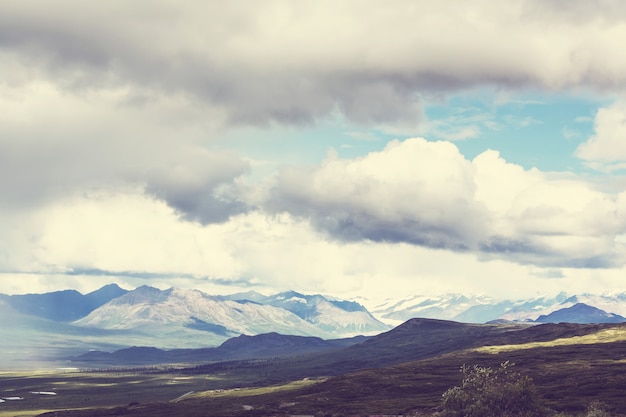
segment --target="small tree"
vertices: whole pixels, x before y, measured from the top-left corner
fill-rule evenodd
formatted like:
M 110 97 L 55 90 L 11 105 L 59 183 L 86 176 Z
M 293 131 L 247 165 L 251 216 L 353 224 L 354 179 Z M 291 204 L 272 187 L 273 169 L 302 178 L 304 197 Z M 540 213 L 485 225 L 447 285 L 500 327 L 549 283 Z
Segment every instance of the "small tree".
M 532 380 L 510 369 L 512 365 L 508 361 L 503 363 L 495 370 L 489 367 L 481 367 L 477 366 L 469 367 L 465 365 L 461 368 L 463 375 L 462 385 L 447 390 L 443 395 L 442 409 L 444 417 L 535 417 L 544 415 L 545 411 L 540 405 Z

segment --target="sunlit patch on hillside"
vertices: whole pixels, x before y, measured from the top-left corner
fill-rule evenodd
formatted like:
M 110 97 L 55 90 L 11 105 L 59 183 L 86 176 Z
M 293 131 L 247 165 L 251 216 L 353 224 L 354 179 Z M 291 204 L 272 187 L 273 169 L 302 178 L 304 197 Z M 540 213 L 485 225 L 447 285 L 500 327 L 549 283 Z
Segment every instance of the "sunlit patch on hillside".
M 561 338 L 549 341 L 518 344 L 513 344 L 493 346 L 483 346 L 472 350 L 479 352 L 497 354 L 501 352 L 506 352 L 524 349 L 542 348 L 549 347 L 573 345 L 586 344 L 609 343 L 622 341 L 626 341 L 626 329 L 618 327 L 601 330 L 595 333 L 582 336 L 576 336 L 565 338 Z

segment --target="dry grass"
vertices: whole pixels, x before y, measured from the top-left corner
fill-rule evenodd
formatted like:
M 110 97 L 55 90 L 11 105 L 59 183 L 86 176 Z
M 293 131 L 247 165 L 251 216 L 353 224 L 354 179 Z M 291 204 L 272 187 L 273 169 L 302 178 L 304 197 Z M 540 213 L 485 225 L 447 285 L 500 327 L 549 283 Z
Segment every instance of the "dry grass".
M 215 390 L 211 390 L 195 393 L 185 398 L 212 398 L 235 397 L 246 397 L 287 392 L 304 388 L 326 381 L 326 378 L 306 378 L 301 380 L 291 382 L 284 384 L 261 387 L 245 388 L 238 388 L 225 390 L 221 389 Z
M 484 346 L 472 349 L 477 352 L 497 354 L 503 352 L 507 352 L 524 349 L 545 348 L 560 346 L 583 345 L 587 345 L 618 342 L 622 341 L 626 341 L 626 329 L 622 327 L 604 329 L 592 334 L 555 339 L 555 340 L 540 342 L 532 342 L 520 344 L 514 344 L 490 346 Z
M 67 417 L 115 416 L 122 414 L 135 417 L 163 417 L 175 415 L 198 417 L 211 415 L 256 417 L 272 415 L 324 413 L 340 415 L 433 413 L 440 404 L 442 392 L 461 383 L 460 369 L 463 364 L 496 367 L 503 361 L 515 362 L 517 371 L 532 378 L 546 406 L 561 412 L 580 413 L 594 400 L 605 401 L 613 415 L 626 412 L 626 359 L 626 326 L 596 326 L 553 325 L 531 327 L 520 331 L 513 329 L 490 339 L 486 337 L 485 327 L 437 328 L 431 333 L 422 327 L 405 329 L 400 339 L 387 338 L 378 344 L 370 343 L 349 351 L 353 356 L 295 358 L 264 362 L 233 362 L 195 369 L 190 373 L 69 376 L 57 379 L 69 387 L 62 398 L 71 409 L 81 407 L 74 401 L 97 394 L 106 397 L 108 409 L 69 412 L 57 414 Z M 359 361 L 362 370 L 333 378 L 303 380 L 303 372 L 314 375 L 331 375 L 344 360 Z M 385 367 L 370 366 L 376 356 L 380 364 L 391 358 L 402 358 L 400 347 L 407 345 L 414 359 L 405 359 L 403 363 Z M 437 356 L 420 356 L 438 350 Z M 21 383 L 30 384 L 32 379 L 25 378 Z M 493 346 L 477 347 L 482 342 Z M 134 393 L 132 400 L 127 397 L 129 392 Z

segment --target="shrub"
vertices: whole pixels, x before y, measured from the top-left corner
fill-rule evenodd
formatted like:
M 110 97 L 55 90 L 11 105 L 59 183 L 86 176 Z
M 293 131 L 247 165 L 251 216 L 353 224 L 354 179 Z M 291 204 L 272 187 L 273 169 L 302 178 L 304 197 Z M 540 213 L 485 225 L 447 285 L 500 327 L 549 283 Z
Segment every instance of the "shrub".
M 464 365 L 461 369 L 463 376 L 462 386 L 452 387 L 444 393 L 442 399 L 442 416 L 447 417 L 534 417 L 546 415 L 545 410 L 540 406 L 534 385 L 531 379 L 511 370 L 512 364 L 507 361 L 503 363 L 495 370 L 489 367 L 481 367 L 477 366 L 469 367 Z
M 607 405 L 600 401 L 593 401 L 587 408 L 586 412 L 585 417 L 611 417 L 607 410 L 606 412 Z

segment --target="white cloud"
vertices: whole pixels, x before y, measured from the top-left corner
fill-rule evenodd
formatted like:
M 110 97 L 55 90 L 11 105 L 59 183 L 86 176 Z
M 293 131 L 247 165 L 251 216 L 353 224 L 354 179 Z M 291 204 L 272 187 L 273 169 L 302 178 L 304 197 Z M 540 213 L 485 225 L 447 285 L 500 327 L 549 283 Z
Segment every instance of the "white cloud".
M 618 100 L 609 106 L 599 109 L 595 117 L 594 124 L 594 134 L 585 142 L 578 147 L 576 151 L 576 156 L 588 163 L 592 167 L 601 170 L 613 171 L 613 170 L 626 168 L 626 100 Z
M 599 191 L 577 177 L 542 173 L 536 169 L 527 170 L 505 161 L 494 151 L 487 151 L 470 161 L 465 159 L 454 145 L 448 142 L 429 142 L 423 139 L 390 142 L 385 149 L 354 160 L 345 160 L 332 156 L 316 169 L 286 169 L 278 176 L 269 204 L 272 209 L 289 212 L 311 220 L 316 227 L 343 241 L 404 242 L 427 247 L 472 252 L 490 257 L 506 257 L 518 262 L 545 265 L 583 267 L 607 266 L 623 261 L 614 244 L 614 238 L 626 228 L 626 215 L 620 202 L 624 197 Z
M 403 241 L 434 247 L 462 249 L 474 246 L 472 242 L 480 238 L 484 224 L 482 219 L 483 209 L 474 203 L 473 167 L 459 152 L 455 146 L 448 142 L 431 143 L 419 138 L 403 142 L 392 141 L 383 150 L 355 160 L 344 160 L 330 156 L 319 169 L 309 172 L 297 169 L 284 170 L 279 176 L 278 183 L 270 204 L 275 208 L 311 218 L 318 227 L 344 240 Z M 474 221 L 467 222 L 468 217 Z
M 480 127 L 476 126 L 466 126 L 456 131 L 452 132 L 445 133 L 441 135 L 443 139 L 447 140 L 452 141 L 464 140 L 479 137 L 481 133 Z
M 613 206 L 611 199 L 604 201 L 606 207 L 598 206 L 593 191 L 573 182 L 571 188 L 544 204 L 561 207 L 564 221 L 550 217 L 533 217 L 531 224 L 518 224 L 520 219 L 509 213 L 513 208 L 527 206 L 530 211 L 545 197 L 542 190 L 526 194 L 524 190 L 547 186 L 544 174 L 537 171 L 530 172 L 504 161 L 494 152 L 480 156 L 481 161 L 455 161 L 475 175 L 468 180 L 478 184 L 471 193 L 492 218 L 482 224 L 486 230 L 467 239 L 487 238 L 493 226 L 518 238 L 539 239 L 552 252 L 534 266 L 519 262 L 530 259 L 528 254 L 477 254 L 475 250 L 455 251 L 436 249 L 404 242 L 344 241 L 319 233 L 308 221 L 287 213 L 272 215 L 256 211 L 231 217 L 227 222 L 205 226 L 192 222 L 184 222 L 162 201 L 144 196 L 132 189 L 99 190 L 66 198 L 2 223 L 3 242 L 11 256 L 2 258 L 2 292 L 34 292 L 73 287 L 87 292 L 112 281 L 128 288 L 146 284 L 162 287 L 177 286 L 201 289 L 211 293 L 226 293 L 253 288 L 266 293 L 288 289 L 347 297 L 357 294 L 375 300 L 386 297 L 401 297 L 407 293 L 466 292 L 510 297 L 511 286 L 522 282 L 516 290 L 518 296 L 557 292 L 566 287 L 570 292 L 605 285 L 619 288 L 624 268 L 603 269 L 601 274 L 585 268 L 560 268 L 563 278 L 546 282 L 545 276 L 554 276 L 553 269 L 541 266 L 547 256 L 559 260 L 583 250 L 593 254 L 605 234 L 612 235 L 615 224 L 606 214 Z M 398 188 L 391 188 L 380 205 L 363 195 L 351 205 L 387 218 L 388 223 L 402 222 L 402 216 L 418 216 L 420 210 L 411 210 L 412 201 Z M 429 157 L 439 154 L 431 163 L 440 165 L 439 178 L 424 187 L 432 197 L 437 197 L 437 187 L 449 171 L 441 157 L 455 155 L 450 144 L 414 142 L 410 146 L 434 146 Z M 432 209 L 453 220 L 466 223 L 466 229 L 476 227 L 470 210 L 462 220 L 447 205 L 455 205 L 455 195 L 441 197 L 430 203 Z M 391 165 L 385 171 L 373 170 L 379 181 L 395 181 L 396 173 Z M 578 223 L 566 215 L 586 211 L 586 203 L 591 203 L 599 214 L 580 217 Z M 405 143 L 393 143 L 385 150 L 398 159 L 403 153 L 413 155 L 402 147 Z M 378 167 L 385 154 L 359 166 L 364 179 L 370 173 L 364 169 Z M 560 198 L 570 199 L 569 192 L 583 195 L 583 203 L 570 208 Z M 559 227 L 565 228 L 570 235 L 560 244 L 549 239 L 559 238 Z M 396 160 L 400 172 L 412 169 Z M 621 195 L 617 206 L 624 208 L 625 197 Z M 356 196 L 344 193 L 345 202 Z M 19 220 L 11 234 L 10 223 Z M 329 198 L 342 188 L 335 186 Z M 460 183 L 456 193 L 464 193 Z
M 248 282 L 267 288 L 333 292 L 431 291 L 482 286 L 496 292 L 502 275 L 521 281 L 530 274 L 528 264 L 561 266 L 567 284 L 597 280 L 594 271 L 567 267 L 619 265 L 624 247 L 614 237 L 624 234 L 625 196 L 599 190 L 578 178 L 525 170 L 490 151 L 468 161 L 451 142 L 395 141 L 379 152 L 351 160 L 329 157 L 320 167 L 284 169 L 273 184 L 243 179 L 254 160 L 230 153 L 219 137 L 234 126 L 253 125 L 256 131 L 277 125 L 308 125 L 330 117 L 343 122 L 364 139 L 372 132 L 425 132 L 430 127 L 422 114 L 421 99 L 488 86 L 504 97 L 519 89 L 560 90 L 584 89 L 613 95 L 626 87 L 626 55 L 618 53 L 626 36 L 626 8 L 620 3 L 573 2 L 564 9 L 560 2 L 523 0 L 508 2 L 399 1 L 389 4 L 376 1 L 267 2 L 113 1 L 88 4 L 74 0 L 53 0 L 45 5 L 24 0 L 3 3 L 0 24 L 0 257 L 4 288 L 51 289 L 65 283 L 85 288 L 114 279 L 121 283 L 179 284 L 207 288 L 235 288 Z M 625 163 L 626 148 L 622 149 L 624 104 L 619 102 L 598 112 L 595 135 L 579 148 L 578 156 L 592 164 L 615 166 Z M 492 115 L 468 115 L 450 121 L 448 129 L 429 121 L 444 139 L 464 139 L 501 125 Z M 620 269 L 607 269 L 606 283 L 619 283 Z M 518 118 L 519 126 L 535 120 Z
M 35 252 L 42 268 L 57 265 L 73 270 L 92 269 L 117 272 L 143 272 L 175 275 L 204 275 L 216 277 L 235 276 L 239 273 L 237 264 L 225 249 L 219 228 L 203 228 L 193 223 L 179 221 L 175 212 L 160 201 L 148 198 L 131 189 L 112 192 L 96 191 L 86 195 L 79 195 L 56 202 L 41 211 L 39 220 L 42 225 Z
M 576 130 L 572 129 L 568 127 L 564 127 L 561 129 L 561 133 L 566 140 L 573 140 L 582 136 L 580 132 Z

